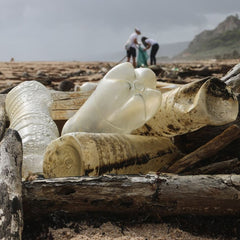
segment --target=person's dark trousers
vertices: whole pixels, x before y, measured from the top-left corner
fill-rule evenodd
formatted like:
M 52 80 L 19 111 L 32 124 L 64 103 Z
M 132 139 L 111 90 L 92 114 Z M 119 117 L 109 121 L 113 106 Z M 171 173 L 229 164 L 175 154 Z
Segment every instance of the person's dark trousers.
M 156 55 L 158 51 L 159 48 L 159 44 L 156 44 L 152 45 L 150 56 L 150 61 L 151 65 L 156 65 Z

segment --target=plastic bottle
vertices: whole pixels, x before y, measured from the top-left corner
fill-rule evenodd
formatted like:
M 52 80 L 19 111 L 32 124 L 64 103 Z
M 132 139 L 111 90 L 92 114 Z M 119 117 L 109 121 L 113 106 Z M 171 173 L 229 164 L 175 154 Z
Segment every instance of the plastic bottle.
M 232 92 L 231 88 L 227 87 L 225 83 L 216 78 L 211 78 L 209 79 L 204 79 L 180 86 L 172 90 L 165 92 L 162 96 L 162 103 L 160 108 L 153 118 L 148 121 L 146 125 L 134 131 L 133 134 L 150 135 L 169 136 L 169 137 L 183 134 L 195 131 L 207 125 L 220 126 L 232 122 L 238 117 L 238 101 L 236 95 Z
M 99 83 L 96 89 L 93 93 L 73 117 L 70 118 L 65 124 L 62 131 L 62 135 L 71 132 L 88 132 L 129 133 L 134 129 L 138 128 L 155 115 L 161 104 L 161 92 L 156 89 L 156 77 L 153 71 L 147 68 L 142 68 L 134 69 L 131 63 L 126 62 L 118 65 L 111 69 Z
M 50 113 L 50 108 L 52 101 L 50 91 L 42 84 L 36 81 L 25 81 L 14 88 L 7 94 L 5 104 L 7 114 L 10 121 L 10 126 L 8 127 L 18 131 L 22 139 L 23 149 L 23 157 L 22 176 L 25 177 L 30 173 L 42 173 L 43 157 L 45 149 L 50 142 L 60 136 L 56 125 L 52 119 Z
M 107 133 L 87 133 L 79 132 L 66 134 L 51 142 L 48 146 L 46 150 L 43 167 L 45 177 L 63 177 L 89 175 L 90 176 L 96 176 L 109 173 L 116 174 L 145 174 L 151 171 L 159 171 L 180 157 L 180 153 L 169 138 L 163 137 L 139 136 L 127 134 Z

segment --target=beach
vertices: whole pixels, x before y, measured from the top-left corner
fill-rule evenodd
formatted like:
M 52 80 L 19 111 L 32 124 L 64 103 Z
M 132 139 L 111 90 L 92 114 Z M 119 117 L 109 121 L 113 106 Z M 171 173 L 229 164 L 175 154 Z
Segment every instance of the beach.
M 34 222 L 34 219 L 25 223 L 23 235 L 23 239 L 52 239 L 57 240 L 69 239 L 73 240 L 88 239 L 102 239 L 106 240 L 115 239 L 121 240 L 126 239 L 138 240 L 169 239 L 199 240 L 222 239 L 236 239 L 239 232 L 240 225 L 237 217 L 231 218 L 225 218 L 210 217 L 210 218 L 194 216 L 186 217 L 173 216 L 168 218 L 149 219 L 147 214 L 137 219 L 128 220 L 112 218 L 102 218 L 102 216 L 91 216 L 89 215 L 85 218 L 79 215 L 79 219 L 69 219 L 64 215 L 53 215 L 47 218 L 46 222 Z M 24 81 L 30 81 L 35 80 L 40 82 L 46 86 L 49 90 L 64 91 L 72 91 L 86 82 L 98 83 L 110 69 L 117 64 L 113 62 L 80 62 L 76 61 L 68 62 L 16 62 L 13 60 L 9 62 L 0 62 L 0 93 L 5 94 L 15 86 Z M 208 61 L 173 63 L 161 63 L 154 69 L 158 83 L 166 83 L 185 84 L 205 77 L 209 75 L 220 78 L 228 72 L 237 62 L 237 60 L 221 61 L 212 60 Z

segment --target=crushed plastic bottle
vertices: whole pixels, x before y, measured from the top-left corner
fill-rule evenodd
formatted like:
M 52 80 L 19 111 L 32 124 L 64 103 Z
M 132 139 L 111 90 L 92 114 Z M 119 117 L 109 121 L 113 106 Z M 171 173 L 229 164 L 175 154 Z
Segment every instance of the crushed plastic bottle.
M 239 104 L 236 96 L 231 89 L 223 82 L 217 78 L 211 78 L 200 80 L 174 88 L 173 89 L 162 94 L 162 103 L 160 108 L 153 118 L 148 121 L 146 125 L 134 131 L 133 134 L 148 135 L 155 135 L 171 137 L 195 131 L 207 125 L 218 126 L 226 124 L 235 121 L 238 115 Z
M 99 83 L 96 89 L 93 93 L 73 117 L 70 118 L 65 124 L 62 131 L 62 135 L 71 132 L 93 132 L 98 133 L 102 132 L 109 133 L 129 133 L 133 130 L 138 128 L 151 118 L 152 118 L 159 108 L 161 103 L 161 92 L 156 89 L 156 77 L 153 71 L 147 68 L 142 68 L 134 69 L 131 63 L 126 62 L 118 65 L 111 69 Z
M 52 102 L 52 98 L 49 90 L 42 84 L 36 81 L 25 81 L 14 88 L 7 94 L 5 104 L 7 114 L 10 121 L 10 126 L 8 127 L 18 131 L 22 139 L 23 149 L 23 156 L 22 175 L 24 178 L 30 173 L 43 173 L 43 158 L 44 152 L 48 144 L 59 136 L 58 128 L 52 119 L 50 113 L 50 107 Z

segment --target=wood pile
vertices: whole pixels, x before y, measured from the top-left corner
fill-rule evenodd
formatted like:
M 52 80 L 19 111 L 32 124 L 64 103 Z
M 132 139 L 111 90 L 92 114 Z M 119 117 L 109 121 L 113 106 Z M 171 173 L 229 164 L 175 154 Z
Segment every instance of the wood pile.
M 93 212 L 101 214 L 112 214 L 128 216 L 135 214 L 147 214 L 151 216 L 164 216 L 189 214 L 213 216 L 222 215 L 240 215 L 240 209 L 240 161 L 240 130 L 239 119 L 223 126 L 206 126 L 194 132 L 181 135 L 172 138 L 173 143 L 180 149 L 184 156 L 170 166 L 166 166 L 162 173 L 150 173 L 146 175 L 110 175 L 95 177 L 79 177 L 48 179 L 42 179 L 37 176 L 30 176 L 28 180 L 22 182 L 20 177 L 22 156 L 21 139 L 16 131 L 9 129 L 5 132 L 8 125 L 8 120 L 4 110 L 5 94 L 1 94 L 0 133 L 3 138 L 0 147 L 1 196 L 0 218 L 1 224 L 0 238 L 13 239 L 21 239 L 21 233 L 24 219 L 39 219 L 54 212 L 63 211 L 71 215 L 78 215 L 84 212 Z M 66 120 L 73 115 L 86 100 L 92 92 L 60 92 L 52 91 L 54 102 L 52 106 L 52 115 L 60 131 Z M 233 73 L 235 83 L 240 80 L 239 73 Z M 7 74 L 4 69 L 0 71 L 10 78 Z

